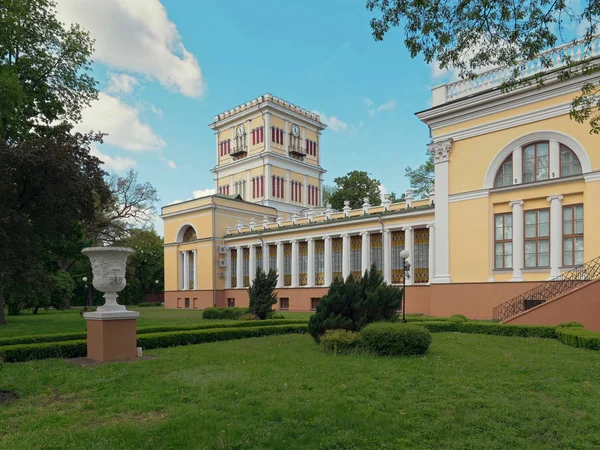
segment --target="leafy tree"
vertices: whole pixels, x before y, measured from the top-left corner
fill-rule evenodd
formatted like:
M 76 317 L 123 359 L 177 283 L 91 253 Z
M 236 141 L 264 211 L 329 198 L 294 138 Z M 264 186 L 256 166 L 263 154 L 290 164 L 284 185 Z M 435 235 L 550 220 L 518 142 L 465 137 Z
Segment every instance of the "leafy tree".
M 330 196 L 329 201 L 333 208 L 341 211 L 344 206 L 344 201 L 349 201 L 351 209 L 356 209 L 362 206 L 364 197 L 368 197 L 371 205 L 376 206 L 381 204 L 380 191 L 380 181 L 370 177 L 368 173 L 363 171 L 352 171 L 344 176 L 335 178 L 334 183 L 336 184 L 334 192 Z
M 402 297 L 402 291 L 386 283 L 374 264 L 369 271 L 367 270 L 361 280 L 357 281 L 350 275 L 346 281 L 337 279 L 333 282 L 328 292 L 320 301 L 315 314 L 311 316 L 309 323 L 309 330 L 314 339 L 318 342 L 319 336 L 329 329 L 346 329 L 352 331 L 358 331 L 369 323 L 380 321 L 392 321 L 397 317 L 397 313 Z
M 331 197 L 335 192 L 337 188 L 335 186 L 327 185 L 323 185 L 323 204 L 326 205 L 331 203 Z
M 272 311 L 272 306 L 277 303 L 277 298 L 275 292 L 278 276 L 276 271 L 271 268 L 267 274 L 260 266 L 257 270 L 252 286 L 248 287 L 249 301 L 249 307 L 248 312 L 257 316 L 262 320 L 266 319 L 268 314 Z
M 565 79 L 600 71 L 599 59 L 589 58 L 592 47 L 592 38 L 597 33 L 600 20 L 600 2 L 596 0 L 580 3 L 561 1 L 535 0 L 520 2 L 501 0 L 492 2 L 484 0 L 464 1 L 442 0 L 434 2 L 425 2 L 417 0 L 366 0 L 367 9 L 379 11 L 379 15 L 370 21 L 375 40 L 383 40 L 386 33 L 393 27 L 402 26 L 405 36 L 404 42 L 412 57 L 422 54 L 427 64 L 436 61 L 442 69 L 456 69 L 462 78 L 473 78 L 477 72 L 493 66 L 515 67 L 503 88 L 508 90 L 531 83 L 543 84 L 545 78 L 540 74 L 532 78 L 523 77 L 521 61 L 534 59 L 541 51 L 562 43 L 567 32 L 566 26 L 582 26 L 585 30 L 583 37 L 585 49 L 582 55 L 583 62 L 575 62 L 568 58 L 565 65 L 557 69 L 559 79 Z M 571 117 L 581 123 L 589 121 L 592 133 L 600 133 L 600 83 L 586 82 L 582 91 L 572 102 Z M 541 68 L 552 69 L 554 64 L 551 58 L 540 58 Z
M 414 169 L 406 166 L 405 173 L 409 180 L 410 185 L 416 198 L 424 198 L 428 197 L 434 184 L 434 175 L 435 169 L 434 164 L 433 155 L 430 155 L 425 163 Z
M 66 28 L 56 18 L 56 3 L 51 0 L 1 0 L 0 5 L 0 97 L 0 137 L 9 140 L 22 140 L 33 130 L 44 131 L 58 122 L 76 122 L 81 120 L 81 110 L 97 97 L 96 83 L 89 73 L 91 69 L 91 56 L 93 52 L 93 42 L 89 35 L 77 25 Z
M 405 200 L 405 195 L 404 193 L 399 196 L 394 192 L 391 192 L 390 195 L 390 201 L 393 203 L 404 202 Z

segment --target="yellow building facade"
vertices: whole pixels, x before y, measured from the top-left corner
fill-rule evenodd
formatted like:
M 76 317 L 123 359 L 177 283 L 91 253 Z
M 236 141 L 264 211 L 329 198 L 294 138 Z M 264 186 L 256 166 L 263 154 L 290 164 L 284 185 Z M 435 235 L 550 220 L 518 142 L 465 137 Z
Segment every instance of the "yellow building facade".
M 432 139 L 429 149 L 435 160 L 435 190 L 427 199 L 413 200 L 409 190 L 406 203 L 391 204 L 387 198 L 378 208 L 365 203 L 360 210 L 334 211 L 322 202 L 322 169 L 320 165 L 320 133 L 326 128 L 317 115 L 268 94 L 217 115 L 210 127 L 216 132 L 217 164 L 214 169 L 216 195 L 162 208 L 165 225 L 165 307 L 247 306 L 247 288 L 257 267 L 278 269 L 278 309 L 312 310 L 335 276 L 359 275 L 374 263 L 389 283 L 400 284 L 404 266 L 398 252 L 408 249 L 410 266 L 407 311 L 438 315 L 461 313 L 473 318 L 491 318 L 493 307 L 600 255 L 600 242 L 593 235 L 594 224 L 600 217 L 600 137 L 589 133 L 589 126 L 569 119 L 571 101 L 586 81 L 599 82 L 600 74 L 563 80 L 548 72 L 543 87 L 527 86 L 505 93 L 501 88 L 505 67 L 481 74 L 480 78 L 441 85 L 432 90 L 432 107 L 416 115 L 429 126 Z M 552 56 L 574 52 L 576 44 L 552 50 Z M 524 76 L 534 76 L 541 65 L 527 64 Z M 595 51 L 600 54 L 600 38 L 594 39 Z

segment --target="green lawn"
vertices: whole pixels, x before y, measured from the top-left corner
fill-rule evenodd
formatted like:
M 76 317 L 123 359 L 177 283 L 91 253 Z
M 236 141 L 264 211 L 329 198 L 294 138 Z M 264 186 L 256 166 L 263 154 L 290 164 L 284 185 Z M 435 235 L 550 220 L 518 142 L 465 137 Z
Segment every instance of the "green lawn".
M 386 358 L 371 356 L 333 356 L 322 354 L 309 336 L 294 335 L 257 338 L 148 351 L 156 359 L 81 368 L 59 360 L 6 364 L 0 374 L 0 389 L 16 389 L 22 398 L 0 408 L 0 449 L 149 449 L 297 449 L 514 449 L 600 448 L 600 353 L 568 347 L 556 340 L 441 333 L 433 335 L 433 343 L 426 357 Z
M 16 316 L 7 316 L 8 326 L 0 326 L 0 337 L 9 337 L 30 335 L 86 331 L 86 320 L 80 317 L 80 308 L 67 311 L 42 310 L 36 315 L 26 312 Z M 128 305 L 128 309 L 139 311 L 140 317 L 137 322 L 137 327 L 158 326 L 162 325 L 166 326 L 187 325 L 196 323 L 202 320 L 202 312 L 197 310 L 171 309 L 165 309 L 161 307 L 148 307 L 136 308 Z M 301 313 L 287 312 L 283 315 L 289 318 L 309 320 L 311 313 Z

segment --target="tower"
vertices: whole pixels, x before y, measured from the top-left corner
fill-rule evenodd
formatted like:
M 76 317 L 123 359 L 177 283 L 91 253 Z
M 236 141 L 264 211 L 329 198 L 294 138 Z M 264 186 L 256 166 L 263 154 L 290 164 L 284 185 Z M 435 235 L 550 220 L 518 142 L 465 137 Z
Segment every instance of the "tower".
M 317 115 L 268 93 L 216 116 L 210 127 L 215 131 L 217 164 L 213 169 L 216 193 L 228 195 L 240 195 L 246 201 L 273 207 L 279 212 L 289 215 L 310 208 L 322 206 L 322 177 L 325 171 L 320 165 L 320 134 L 326 127 Z

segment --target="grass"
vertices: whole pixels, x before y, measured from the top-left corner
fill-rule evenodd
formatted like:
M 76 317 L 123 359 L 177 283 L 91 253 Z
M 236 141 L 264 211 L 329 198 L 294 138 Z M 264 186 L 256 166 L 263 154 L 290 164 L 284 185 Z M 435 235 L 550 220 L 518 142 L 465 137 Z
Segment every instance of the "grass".
M 0 448 L 13 450 L 42 448 L 129 449 L 157 448 L 166 449 L 405 449 L 503 449 L 512 448 L 545 449 L 572 448 L 600 448 L 600 353 L 571 348 L 555 340 L 512 338 L 495 336 L 437 333 L 425 357 L 385 358 L 364 355 L 337 357 L 321 353 L 308 335 L 276 336 L 148 351 L 155 359 L 82 368 L 57 359 L 5 365 L 0 374 L 0 389 L 15 389 L 22 398 L 0 407 Z
M 8 326 L 0 326 L 0 337 L 28 336 L 30 335 L 60 333 L 86 331 L 86 320 L 80 317 L 80 309 L 73 309 L 68 311 L 42 310 L 35 315 L 28 311 L 16 316 L 6 316 Z M 160 307 L 143 307 L 139 308 L 128 306 L 128 309 L 139 311 L 141 315 L 137 321 L 137 327 L 190 325 L 202 321 L 202 312 L 198 310 L 172 309 L 167 309 Z M 311 313 L 284 312 L 285 318 L 304 319 L 308 320 Z

